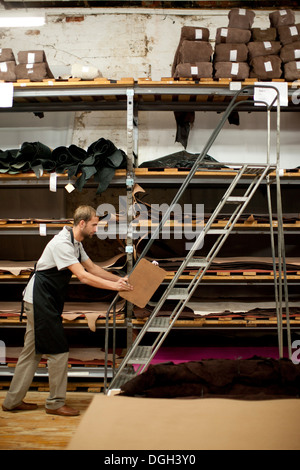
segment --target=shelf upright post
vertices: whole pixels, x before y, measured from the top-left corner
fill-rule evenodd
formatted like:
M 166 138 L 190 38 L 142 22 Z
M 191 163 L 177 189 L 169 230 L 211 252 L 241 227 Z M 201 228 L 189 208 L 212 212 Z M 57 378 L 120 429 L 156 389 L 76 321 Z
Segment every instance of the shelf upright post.
M 127 171 L 126 178 L 127 200 L 127 230 L 126 243 L 127 267 L 127 273 L 131 272 L 133 268 L 133 235 L 132 231 L 133 209 L 133 198 L 134 176 L 134 92 L 133 88 L 128 88 L 127 91 Z M 132 344 L 132 314 L 133 306 L 131 302 L 127 302 L 126 317 L 127 341 L 127 348 L 130 348 Z

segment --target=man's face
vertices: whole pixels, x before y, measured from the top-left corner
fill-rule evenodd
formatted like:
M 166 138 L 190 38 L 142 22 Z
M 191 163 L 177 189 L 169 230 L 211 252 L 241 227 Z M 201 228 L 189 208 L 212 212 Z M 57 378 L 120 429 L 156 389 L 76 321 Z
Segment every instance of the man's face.
M 83 238 L 92 238 L 95 233 L 97 232 L 97 228 L 99 220 L 100 219 L 96 216 L 95 215 L 92 219 L 87 222 L 82 221 L 80 222 L 81 226 L 81 234 Z

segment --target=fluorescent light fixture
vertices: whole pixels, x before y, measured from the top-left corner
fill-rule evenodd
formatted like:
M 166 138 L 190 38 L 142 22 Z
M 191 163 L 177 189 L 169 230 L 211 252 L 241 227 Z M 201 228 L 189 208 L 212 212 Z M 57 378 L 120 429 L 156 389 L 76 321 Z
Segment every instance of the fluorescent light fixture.
M 29 17 L 0 17 L 0 28 L 21 27 L 34 27 L 43 26 L 45 23 L 45 17 L 43 16 L 35 17 L 31 17 L 27 16 Z

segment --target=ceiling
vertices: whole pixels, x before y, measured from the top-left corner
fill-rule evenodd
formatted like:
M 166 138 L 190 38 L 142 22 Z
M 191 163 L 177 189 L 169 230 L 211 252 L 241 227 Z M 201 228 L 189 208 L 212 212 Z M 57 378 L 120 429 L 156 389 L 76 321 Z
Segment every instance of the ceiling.
M 55 8 L 59 7 L 78 8 L 89 8 L 93 7 L 106 8 L 138 7 L 147 8 L 165 8 L 210 9 L 228 9 L 236 7 L 240 7 L 258 9 L 291 8 L 295 10 L 299 10 L 300 6 L 297 0 L 247 0 L 200 0 L 196 1 L 178 0 L 172 1 L 130 0 L 126 1 L 110 0 L 35 0 L 0 0 L 0 4 L 7 10 L 15 9 L 42 8 Z

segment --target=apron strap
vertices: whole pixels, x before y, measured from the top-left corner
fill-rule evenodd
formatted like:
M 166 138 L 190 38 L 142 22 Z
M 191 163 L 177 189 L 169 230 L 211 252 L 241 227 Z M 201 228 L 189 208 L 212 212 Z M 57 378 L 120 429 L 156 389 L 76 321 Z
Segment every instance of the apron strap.
M 72 228 L 70 232 L 71 238 L 71 240 L 74 246 L 75 246 L 74 237 L 73 229 Z M 81 262 L 81 256 L 80 247 L 79 249 L 79 256 L 78 261 Z

